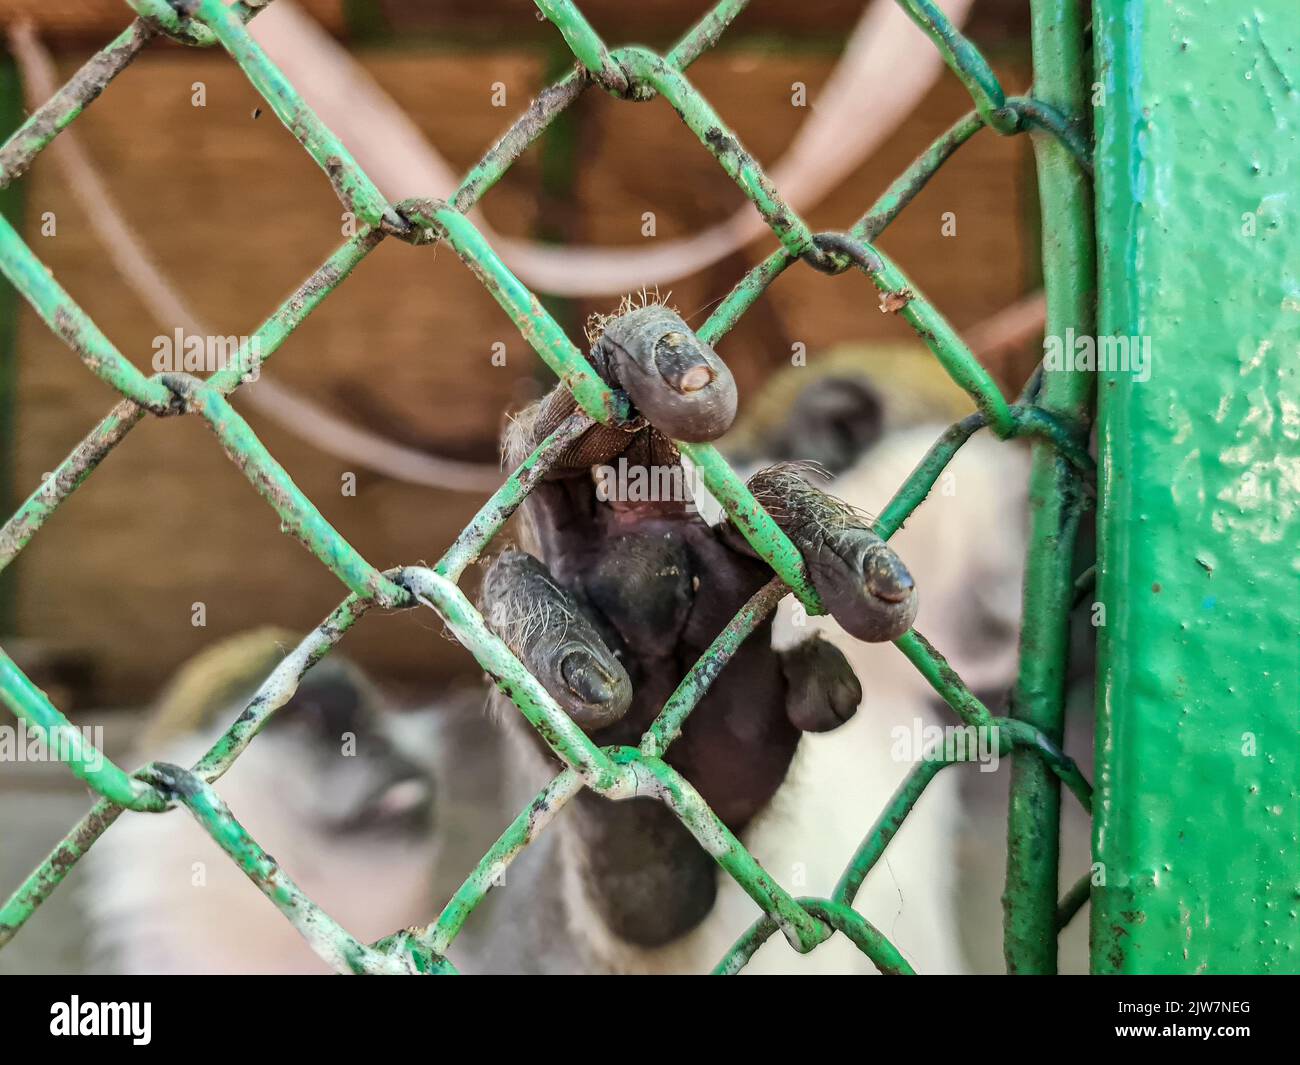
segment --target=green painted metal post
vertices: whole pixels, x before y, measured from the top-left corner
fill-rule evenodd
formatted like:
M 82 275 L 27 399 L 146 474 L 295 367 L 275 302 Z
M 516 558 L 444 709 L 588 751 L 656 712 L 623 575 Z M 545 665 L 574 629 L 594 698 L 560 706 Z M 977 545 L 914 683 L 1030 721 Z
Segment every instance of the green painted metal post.
M 1096 1 L 1095 20 L 1099 81 L 1097 180 L 1102 331 L 1149 347 L 1149 372 L 1103 372 L 1099 400 L 1101 455 L 1099 594 L 1108 614 L 1100 631 L 1092 968 L 1098 972 L 1214 973 L 1300 970 L 1300 61 L 1294 0 Z
M 1012 715 L 1037 727 L 1058 744 L 1062 739 L 1075 543 L 1084 504 L 1077 473 L 1057 450 L 1043 441 L 1034 444 L 1030 484 L 1030 549 L 1026 563 L 1020 670 Z M 1060 790 L 1058 781 L 1039 754 L 1022 749 L 1013 755 L 1008 828 L 1007 882 L 1004 897 L 1004 951 L 1008 972 L 1020 974 L 1055 973 L 1057 962 L 1056 910 L 1058 893 Z M 1040 134 L 1034 139 L 1042 212 L 1042 246 L 1048 336 L 1091 335 L 1095 316 L 1095 250 L 1090 182 L 1060 140 Z M 1036 97 L 1081 124 L 1088 102 L 1083 9 L 1077 0 L 1035 0 L 1031 7 Z M 1086 426 L 1092 403 L 1093 375 L 1045 365 L 1039 404 L 1073 423 Z

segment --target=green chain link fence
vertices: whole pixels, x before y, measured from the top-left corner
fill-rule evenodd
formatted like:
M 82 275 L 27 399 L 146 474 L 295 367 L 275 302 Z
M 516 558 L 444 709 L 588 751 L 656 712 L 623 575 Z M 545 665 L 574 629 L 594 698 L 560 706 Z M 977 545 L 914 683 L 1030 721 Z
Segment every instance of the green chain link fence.
M 1036 373 L 1017 402 L 1010 405 L 941 313 L 873 242 L 957 149 L 985 126 L 1002 135 L 1034 133 L 1044 215 L 1049 332 L 1090 328 L 1094 283 L 1083 14 L 1072 0 L 1032 0 L 1036 83 L 1031 96 L 1007 96 L 985 59 L 930 0 L 898 0 L 969 91 L 976 108 L 941 137 L 845 232 L 813 233 L 683 73 L 746 7 L 746 0 L 718 2 L 665 56 L 637 47 L 610 50 L 569 0 L 536 0 L 579 60 L 576 70 L 543 92 L 472 170 L 449 200 L 388 201 L 244 28 L 265 3 L 200 0 L 128 0 L 139 16 L 0 146 L 0 189 L 9 185 L 156 36 L 199 47 L 222 45 L 326 175 L 359 228 L 253 335 L 267 359 L 357 264 L 389 237 L 417 245 L 447 243 L 500 304 L 529 343 L 572 392 L 581 408 L 518 466 L 436 564 L 378 571 L 354 550 L 300 491 L 228 400 L 241 383 L 241 367 L 229 367 L 202 380 L 180 373 L 141 374 L 66 293 L 9 224 L 0 219 L 0 270 L 84 363 L 124 397 L 0 529 L 0 569 L 12 561 L 55 511 L 144 417 L 199 416 L 282 522 L 349 590 L 349 596 L 282 661 L 211 750 L 189 769 L 154 762 L 130 775 L 96 751 L 1 650 L 0 697 L 16 715 L 60 750 L 70 769 L 102 797 L 0 909 L 0 947 L 9 940 L 123 811 L 152 816 L 181 803 L 332 967 L 344 973 L 454 972 L 448 954 L 461 927 L 504 870 L 584 786 L 612 799 L 651 795 L 666 803 L 763 912 L 716 968 L 734 974 L 778 928 L 800 953 L 841 932 L 887 973 L 911 973 L 901 954 L 851 905 L 862 882 L 933 777 L 966 754 L 951 747 L 918 763 L 864 839 L 829 898 L 794 898 L 780 887 L 662 756 L 729 656 L 791 590 L 813 614 L 822 612 L 799 553 L 712 446 L 678 443 L 733 521 L 775 573 L 690 669 L 636 749 L 595 747 L 487 626 L 457 584 L 564 448 L 591 425 L 627 419 L 627 397 L 609 389 L 534 295 L 512 274 L 465 215 L 560 112 L 593 85 L 629 103 L 664 97 L 766 220 L 781 246 L 743 277 L 698 332 L 715 345 L 782 272 L 800 260 L 827 275 L 861 269 L 975 402 L 979 411 L 946 431 L 883 511 L 875 527 L 887 539 L 923 501 L 946 465 L 972 433 L 986 426 L 1003 439 L 1032 438 L 1033 533 L 1026 574 L 1021 673 L 1011 718 L 994 717 L 919 632 L 908 632 L 896 644 L 964 723 L 996 729 L 1001 750 L 1013 756 L 1005 936 L 1011 971 L 1054 970 L 1057 932 L 1089 897 L 1085 878 L 1058 903 L 1057 852 L 1060 783 L 1089 808 L 1092 788 L 1060 749 L 1068 616 L 1078 594 L 1071 570 L 1076 529 L 1096 478 L 1088 450 L 1090 374 Z M 567 766 L 508 827 L 433 923 L 365 945 L 321 911 L 242 827 L 212 787 L 312 668 L 370 609 L 433 609 Z

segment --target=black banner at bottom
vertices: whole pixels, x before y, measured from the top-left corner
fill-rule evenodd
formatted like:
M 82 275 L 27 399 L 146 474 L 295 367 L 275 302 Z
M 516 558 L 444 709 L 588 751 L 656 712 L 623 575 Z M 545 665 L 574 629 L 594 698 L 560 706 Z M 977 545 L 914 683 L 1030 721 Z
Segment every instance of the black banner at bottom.
M 11 1062 L 27 1050 L 93 1050 L 102 1043 L 127 1052 L 200 1050 L 237 1056 L 323 1051 L 335 1056 L 355 1044 L 374 1055 L 387 1046 L 402 1054 L 463 1048 L 466 1040 L 486 1040 L 494 1052 L 556 1043 L 556 1033 L 619 1044 L 641 1028 L 640 1046 L 661 1043 L 665 1052 L 689 1030 L 693 1044 L 710 1031 L 729 1054 L 751 1039 L 762 1047 L 780 1029 L 797 1044 L 819 1030 L 838 1039 L 866 1038 L 925 1049 L 968 1048 L 990 1022 L 1014 1031 L 1018 1041 L 1043 1037 L 1043 1048 L 1068 1043 L 1072 1050 L 1123 1043 L 1201 1043 L 1216 1047 L 1255 1040 L 1290 1041 L 1297 984 L 1285 978 L 1085 977 L 1013 980 L 997 977 L 856 980 L 700 981 L 691 989 L 622 984 L 616 980 L 534 979 L 528 986 L 451 978 L 421 981 L 299 977 L 18 977 L 0 984 L 0 1045 Z

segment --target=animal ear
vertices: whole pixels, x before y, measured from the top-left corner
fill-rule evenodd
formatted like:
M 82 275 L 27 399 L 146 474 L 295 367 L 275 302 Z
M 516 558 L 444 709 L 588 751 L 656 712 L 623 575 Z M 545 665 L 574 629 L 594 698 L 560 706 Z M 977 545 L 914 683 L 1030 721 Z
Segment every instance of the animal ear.
M 885 415 L 881 396 L 866 377 L 839 374 L 821 377 L 806 385 L 795 398 L 785 423 L 779 427 L 772 441 L 771 459 L 786 461 L 814 461 L 821 464 L 833 477 L 851 467 L 883 434 Z

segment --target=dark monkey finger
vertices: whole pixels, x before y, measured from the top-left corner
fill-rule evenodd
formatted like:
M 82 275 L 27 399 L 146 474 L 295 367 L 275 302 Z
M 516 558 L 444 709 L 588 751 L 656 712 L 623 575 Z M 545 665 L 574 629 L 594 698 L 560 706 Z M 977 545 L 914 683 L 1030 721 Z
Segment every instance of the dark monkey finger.
M 543 563 L 526 553 L 510 549 L 500 554 L 484 577 L 479 603 L 489 626 L 582 729 L 592 732 L 621 720 L 631 703 L 632 686 L 626 671 L 577 602 L 567 591 L 557 584 Z
M 730 428 L 737 411 L 737 389 L 731 373 L 711 347 L 694 334 L 681 317 L 668 307 L 653 303 L 607 320 L 591 352 L 596 368 L 611 386 L 624 389 L 639 412 L 657 429 L 670 438 L 691 442 L 707 442 L 718 438 Z
M 850 664 L 837 646 L 815 636 L 801 644 L 779 653 L 783 673 L 787 682 L 787 716 L 794 726 L 803 732 L 824 732 L 832 730 L 847 722 L 856 711 L 862 699 L 862 688 Z
M 828 612 L 851 635 L 869 642 L 893 641 L 907 632 L 915 619 L 919 600 L 911 575 L 893 550 L 870 529 L 865 520 L 849 507 L 806 482 L 798 465 L 778 465 L 756 473 L 749 481 L 749 488 L 800 550 L 808 567 L 809 575 Z
M 671 465 L 679 461 L 671 439 L 693 442 L 713 441 L 729 429 L 736 415 L 737 391 L 731 372 L 707 344 L 700 340 L 674 311 L 657 303 L 603 320 L 591 351 L 592 365 L 609 386 L 626 392 L 637 416 L 627 425 L 594 425 L 565 450 L 552 465 L 547 479 L 568 477 L 606 463 L 638 446 L 638 462 L 654 465 Z M 510 420 L 503 437 L 503 454 L 510 465 L 519 465 L 535 447 L 579 408 L 567 386 L 559 384 L 547 395 Z

